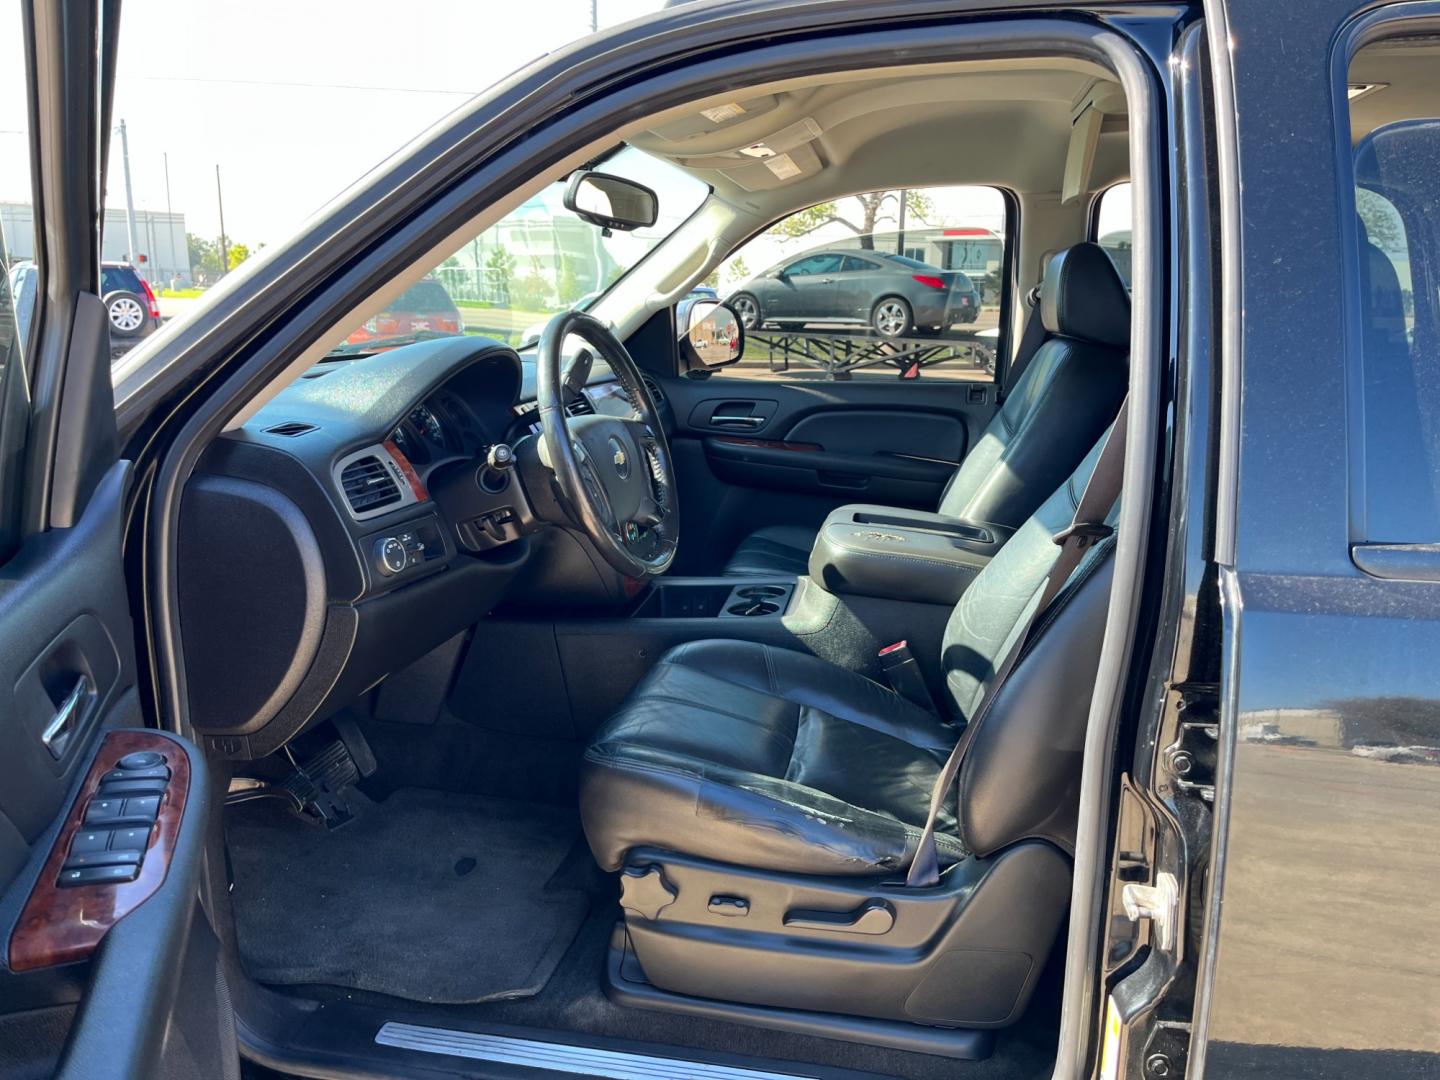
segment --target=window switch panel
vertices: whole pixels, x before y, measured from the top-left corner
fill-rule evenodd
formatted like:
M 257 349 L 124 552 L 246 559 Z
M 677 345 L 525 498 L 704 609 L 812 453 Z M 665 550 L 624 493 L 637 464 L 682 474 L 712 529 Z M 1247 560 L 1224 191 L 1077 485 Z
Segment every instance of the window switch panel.
M 125 883 L 134 880 L 139 874 L 139 865 L 111 865 L 109 866 L 91 866 L 62 870 L 57 883 L 61 888 L 88 885 L 108 885 Z
M 72 853 L 63 865 L 66 870 L 84 867 L 103 866 L 138 866 L 143 860 L 143 852 L 136 850 L 108 850 L 90 852 Z

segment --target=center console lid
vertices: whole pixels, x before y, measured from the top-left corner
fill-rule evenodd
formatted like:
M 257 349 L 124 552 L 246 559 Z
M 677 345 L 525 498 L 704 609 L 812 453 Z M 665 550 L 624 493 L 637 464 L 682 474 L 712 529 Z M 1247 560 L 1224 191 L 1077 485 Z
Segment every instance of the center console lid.
M 979 572 L 998 551 L 1014 530 L 987 523 L 968 522 L 935 513 L 876 505 L 852 504 L 835 509 L 827 518 L 816 539 L 809 561 L 809 575 L 829 592 L 946 605 L 954 604 Z

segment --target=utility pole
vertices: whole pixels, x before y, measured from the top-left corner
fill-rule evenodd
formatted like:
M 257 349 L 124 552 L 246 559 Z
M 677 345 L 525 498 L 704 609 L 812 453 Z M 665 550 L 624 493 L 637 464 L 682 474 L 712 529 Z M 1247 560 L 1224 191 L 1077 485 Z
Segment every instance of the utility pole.
M 128 253 L 127 259 L 133 266 L 137 260 L 135 225 L 135 218 L 128 149 L 128 138 L 126 124 L 123 118 L 119 124 L 119 133 L 121 138 L 123 173 L 126 201 L 126 214 Z
M 900 189 L 899 194 L 898 225 L 896 254 L 903 256 L 905 252 L 905 235 L 908 189 Z
M 173 211 L 171 201 L 170 183 L 168 169 L 168 152 L 163 153 L 167 217 L 167 260 L 170 264 L 170 273 L 174 276 L 178 271 L 178 260 L 175 248 Z M 188 265 L 188 247 L 187 249 L 187 267 Z
M 228 245 L 225 230 L 223 211 L 223 195 L 221 185 L 220 167 L 217 162 L 215 169 L 216 173 L 217 197 L 217 203 L 219 211 L 220 227 L 220 274 L 222 278 L 228 271 Z
M 590 29 L 593 34 L 598 31 L 598 0 L 590 0 Z

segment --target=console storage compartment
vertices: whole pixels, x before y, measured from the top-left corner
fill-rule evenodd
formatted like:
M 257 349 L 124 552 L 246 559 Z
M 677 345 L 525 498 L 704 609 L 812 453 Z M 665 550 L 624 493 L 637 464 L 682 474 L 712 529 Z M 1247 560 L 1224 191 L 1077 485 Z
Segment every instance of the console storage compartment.
M 831 593 L 952 605 L 1013 532 L 995 524 L 962 521 L 934 513 L 863 504 L 841 506 L 828 516 L 818 535 L 809 562 L 809 575 Z
M 747 580 L 703 578 L 662 578 L 653 582 L 651 588 L 632 613 L 632 618 L 721 618 L 778 616 L 785 614 L 795 587 L 795 579 L 774 582 Z

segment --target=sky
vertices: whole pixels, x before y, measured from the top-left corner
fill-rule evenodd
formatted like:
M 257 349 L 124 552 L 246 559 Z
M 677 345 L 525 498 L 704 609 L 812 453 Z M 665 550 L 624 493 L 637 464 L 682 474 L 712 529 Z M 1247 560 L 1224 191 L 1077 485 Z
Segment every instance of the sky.
M 223 188 L 225 231 L 232 242 L 255 246 L 282 241 L 318 208 L 426 128 L 520 66 L 589 32 L 592 0 L 250 0 L 242 3 L 127 0 L 123 6 L 114 120 L 125 122 L 135 209 L 184 213 L 187 231 L 215 239 L 220 232 L 216 168 Z M 18 4 L 0 8 L 0 201 L 30 201 Z M 1001 225 L 998 201 L 963 189 L 935 190 L 936 224 Z M 593 0 L 602 29 L 659 10 L 664 0 Z M 119 137 L 113 138 L 106 205 L 124 207 L 123 154 Z M 832 239 L 818 233 L 806 247 Z M 1102 232 L 1120 223 L 1102 220 Z
M 215 166 L 221 167 L 226 233 L 235 241 L 254 245 L 282 240 L 319 207 L 423 130 L 520 66 L 590 32 L 591 0 L 253 0 L 241 3 L 128 0 L 123 4 L 114 119 L 126 123 L 135 208 L 163 211 L 167 208 L 166 158 L 169 170 L 169 206 L 185 215 L 188 232 L 219 235 Z M 30 201 L 24 147 L 24 81 L 20 69 L 19 5 L 6 5 L 0 26 L 0 201 Z M 601 28 L 658 10 L 663 0 L 595 0 Z M 120 140 L 114 138 L 106 205 L 125 205 Z

